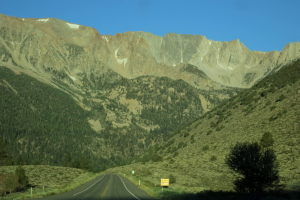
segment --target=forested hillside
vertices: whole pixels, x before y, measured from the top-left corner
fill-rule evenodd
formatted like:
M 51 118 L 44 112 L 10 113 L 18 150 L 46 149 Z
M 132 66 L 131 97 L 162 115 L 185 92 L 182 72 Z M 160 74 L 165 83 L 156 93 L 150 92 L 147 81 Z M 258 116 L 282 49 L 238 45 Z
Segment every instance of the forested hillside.
M 126 79 L 111 71 L 100 75 L 95 73 L 90 75 L 82 74 L 82 94 L 64 84 L 64 73 L 53 73 L 53 80 L 59 86 L 55 87 L 41 82 L 23 73 L 16 71 L 12 71 L 5 67 L 0 67 L 0 78 L 1 95 L 0 106 L 2 114 L 0 118 L 1 138 L 7 146 L 7 152 L 12 158 L 13 164 L 47 164 L 69 166 L 97 170 L 112 166 L 129 163 L 150 147 L 161 142 L 175 131 L 194 121 L 204 112 L 199 96 L 200 92 L 216 104 L 220 103 L 218 96 L 223 93 L 229 95 L 236 94 L 234 89 L 223 90 L 204 93 L 181 80 L 175 80 L 165 77 L 156 77 L 146 76 L 133 79 Z M 80 95 L 84 98 L 79 102 L 74 100 L 74 95 Z
M 87 121 L 88 113 L 79 107 L 70 96 L 59 90 L 44 84 L 24 74 L 16 74 L 7 68 L 1 67 L 0 76 L 1 74 L 0 83 L 0 106 L 1 110 L 0 121 L 1 125 L 0 127 L 1 139 L 4 140 L 8 147 L 7 151 L 13 158 L 13 163 L 20 164 L 62 164 L 68 166 L 87 168 L 92 165 L 96 155 L 92 155 L 88 147 L 96 133 L 90 127 Z

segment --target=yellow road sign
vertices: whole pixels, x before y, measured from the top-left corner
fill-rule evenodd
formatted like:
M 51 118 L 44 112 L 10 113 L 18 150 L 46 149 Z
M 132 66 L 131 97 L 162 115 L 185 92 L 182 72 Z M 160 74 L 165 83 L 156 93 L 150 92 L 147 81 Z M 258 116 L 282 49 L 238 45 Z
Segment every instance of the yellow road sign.
M 169 186 L 169 179 L 161 179 L 161 186 Z

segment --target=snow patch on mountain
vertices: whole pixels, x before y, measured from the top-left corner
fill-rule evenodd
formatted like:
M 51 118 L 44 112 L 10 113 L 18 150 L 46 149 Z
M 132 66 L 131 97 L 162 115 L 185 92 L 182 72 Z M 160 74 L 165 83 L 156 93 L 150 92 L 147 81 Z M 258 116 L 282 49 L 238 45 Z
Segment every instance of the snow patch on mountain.
M 77 24 L 67 23 L 68 26 L 73 29 L 77 29 L 81 26 Z
M 106 40 L 106 42 L 109 42 L 109 38 L 108 40 L 107 36 L 102 36 L 102 39 Z
M 123 64 L 123 65 L 125 69 L 126 63 L 127 65 L 128 58 L 119 58 L 118 55 L 119 48 L 118 47 L 115 51 L 115 57 L 118 63 L 119 64 Z
M 44 22 L 48 22 L 49 20 L 49 18 L 41 18 L 43 19 L 38 19 L 35 21 Z M 24 18 L 23 17 L 23 19 L 24 19 Z

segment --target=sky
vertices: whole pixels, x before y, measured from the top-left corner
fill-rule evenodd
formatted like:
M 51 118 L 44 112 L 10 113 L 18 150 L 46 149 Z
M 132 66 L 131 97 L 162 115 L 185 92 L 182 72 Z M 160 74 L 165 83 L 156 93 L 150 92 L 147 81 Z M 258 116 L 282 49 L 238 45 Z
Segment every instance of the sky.
M 102 34 L 114 35 L 120 33 L 131 31 L 143 31 L 162 36 L 168 33 L 203 35 L 212 40 L 223 41 L 229 41 L 238 39 L 246 45 L 251 50 L 263 51 L 282 50 L 287 43 L 292 42 L 300 42 L 300 0 L 0 0 L 0 13 L 5 15 L 26 18 L 58 18 L 70 22 L 95 28 Z

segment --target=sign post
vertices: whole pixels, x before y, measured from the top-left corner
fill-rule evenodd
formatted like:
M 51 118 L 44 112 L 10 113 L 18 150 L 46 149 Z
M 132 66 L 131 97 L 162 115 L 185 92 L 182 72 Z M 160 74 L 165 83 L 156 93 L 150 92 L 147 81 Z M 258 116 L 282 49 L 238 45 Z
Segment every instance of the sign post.
M 169 179 L 163 178 L 161 178 L 161 184 L 160 184 L 162 188 L 162 192 L 163 190 L 164 187 L 169 187 L 170 182 Z

